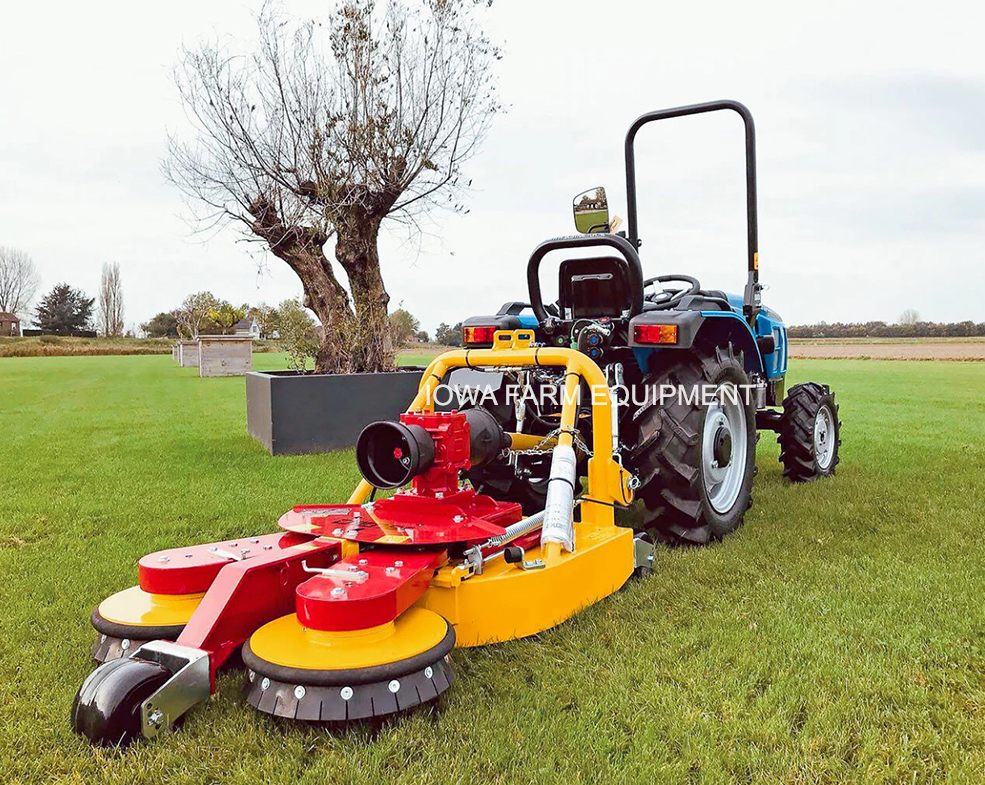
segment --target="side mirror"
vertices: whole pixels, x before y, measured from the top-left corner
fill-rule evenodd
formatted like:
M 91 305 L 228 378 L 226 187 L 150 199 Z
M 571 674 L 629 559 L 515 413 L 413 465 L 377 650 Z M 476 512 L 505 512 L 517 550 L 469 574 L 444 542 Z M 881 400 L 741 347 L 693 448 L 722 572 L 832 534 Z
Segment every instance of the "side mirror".
M 606 194 L 604 187 L 598 187 L 580 193 L 573 199 L 573 209 L 575 226 L 577 231 L 585 234 L 609 231 L 609 215 Z

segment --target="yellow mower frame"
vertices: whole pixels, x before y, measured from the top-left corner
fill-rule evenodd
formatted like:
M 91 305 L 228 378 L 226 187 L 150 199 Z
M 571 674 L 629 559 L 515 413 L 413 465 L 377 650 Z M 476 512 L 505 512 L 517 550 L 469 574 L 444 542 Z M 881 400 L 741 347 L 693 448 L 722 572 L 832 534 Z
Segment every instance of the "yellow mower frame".
M 579 522 L 574 523 L 576 551 L 567 553 L 557 542 L 527 550 L 530 562 L 542 561 L 543 567 L 528 570 L 496 558 L 477 575 L 466 565 L 449 565 L 440 569 L 418 605 L 440 614 L 455 627 L 457 646 L 468 647 L 520 638 L 546 630 L 621 588 L 635 568 L 633 530 L 615 525 L 614 508 L 632 503 L 631 475 L 612 456 L 612 404 L 604 375 L 597 364 L 582 353 L 565 347 L 534 347 L 532 330 L 496 331 L 492 348 L 448 351 L 434 359 L 426 369 L 417 394 L 407 411 L 433 411 L 435 389 L 454 368 L 555 367 L 566 370 L 558 442 L 572 447 L 581 381 L 587 382 L 592 393 L 593 440 Z M 373 488 L 363 479 L 348 500 L 352 504 L 363 504 Z M 510 434 L 514 447 L 534 446 L 542 440 L 524 434 Z

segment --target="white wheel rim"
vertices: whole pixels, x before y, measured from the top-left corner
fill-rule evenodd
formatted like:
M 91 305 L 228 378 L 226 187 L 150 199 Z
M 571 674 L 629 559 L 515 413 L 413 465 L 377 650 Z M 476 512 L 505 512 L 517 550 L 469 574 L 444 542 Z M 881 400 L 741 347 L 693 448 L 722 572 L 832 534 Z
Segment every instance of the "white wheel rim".
M 819 410 L 815 418 L 814 431 L 814 448 L 816 461 L 821 470 L 827 470 L 831 465 L 834 455 L 837 440 L 835 431 L 834 416 L 829 406 L 825 404 Z
M 739 391 L 734 384 L 726 383 L 716 389 L 713 403 L 707 408 L 702 437 L 702 471 L 704 484 L 709 501 L 713 509 L 720 514 L 726 513 L 734 506 L 742 491 L 748 458 L 747 448 L 748 440 L 747 422 Z M 722 463 L 716 458 L 716 446 L 726 435 L 731 444 L 726 462 Z

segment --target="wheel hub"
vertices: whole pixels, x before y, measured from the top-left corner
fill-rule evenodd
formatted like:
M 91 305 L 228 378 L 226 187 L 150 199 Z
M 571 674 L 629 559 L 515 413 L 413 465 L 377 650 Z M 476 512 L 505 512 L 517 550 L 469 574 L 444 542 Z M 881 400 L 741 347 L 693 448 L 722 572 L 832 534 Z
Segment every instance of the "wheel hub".
M 732 438 L 731 433 L 727 426 L 721 426 L 715 434 L 713 452 L 715 463 L 721 468 L 725 468 L 729 465 L 732 454 Z
M 733 389 L 726 390 L 728 385 L 722 385 L 716 390 L 714 398 L 706 413 L 702 437 L 702 459 L 701 463 L 704 485 L 710 504 L 716 512 L 723 514 L 732 509 L 741 494 L 746 471 L 748 431 L 744 408 L 740 402 L 737 390 Z
M 815 458 L 820 469 L 825 470 L 830 466 L 834 455 L 835 439 L 835 434 L 834 416 L 831 410 L 827 405 L 823 405 L 819 410 L 815 419 L 814 430 L 814 442 Z

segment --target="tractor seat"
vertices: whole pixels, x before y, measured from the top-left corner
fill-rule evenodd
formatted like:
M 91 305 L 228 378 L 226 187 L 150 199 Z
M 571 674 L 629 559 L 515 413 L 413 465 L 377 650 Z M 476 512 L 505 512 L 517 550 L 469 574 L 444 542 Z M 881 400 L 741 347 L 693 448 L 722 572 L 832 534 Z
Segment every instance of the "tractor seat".
M 698 310 L 703 311 L 714 310 L 727 311 L 731 310 L 726 294 L 719 290 L 705 290 L 701 289 L 695 294 L 683 298 L 672 310 Z M 658 304 L 644 300 L 643 311 L 667 310 L 659 308 Z
M 624 262 L 621 258 L 612 256 L 569 259 L 561 263 L 559 270 L 559 305 L 562 314 L 571 319 L 583 318 L 618 317 L 633 305 Z

